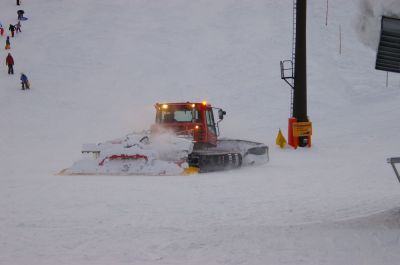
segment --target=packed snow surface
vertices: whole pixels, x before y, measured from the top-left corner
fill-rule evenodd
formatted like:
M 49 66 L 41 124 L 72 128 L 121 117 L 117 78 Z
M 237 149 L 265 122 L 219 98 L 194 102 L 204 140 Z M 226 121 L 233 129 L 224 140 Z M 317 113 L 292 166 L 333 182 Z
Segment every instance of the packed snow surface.
M 287 120 L 290 115 L 290 88 L 280 78 L 279 61 L 291 57 L 293 0 L 233 0 L 169 1 L 127 0 L 46 0 L 24 1 L 18 8 L 12 0 L 0 2 L 0 20 L 5 28 L 16 21 L 18 9 L 23 9 L 28 20 L 22 22 L 22 32 L 11 38 L 11 51 L 15 61 L 15 76 L 8 76 L 4 63 L 0 75 L 0 265 L 57 264 L 219 264 L 398 264 L 400 257 L 400 186 L 386 158 L 400 155 L 399 122 L 400 75 L 390 74 L 386 87 L 386 73 L 374 70 L 380 16 L 399 13 L 398 1 L 329 1 L 329 13 L 326 1 L 308 1 L 308 62 L 308 115 L 313 124 L 312 148 L 282 149 L 273 145 L 279 128 L 287 135 Z M 233 171 L 185 176 L 57 176 L 58 172 L 80 158 L 81 144 L 96 143 L 150 127 L 154 119 L 154 103 L 160 102 L 203 101 L 224 109 L 227 113 L 220 129 L 223 137 L 258 141 L 270 146 L 270 163 Z M 30 80 L 31 90 L 21 91 L 19 81 L 19 72 L 24 72 Z M 8 51 L 2 50 L 3 61 Z

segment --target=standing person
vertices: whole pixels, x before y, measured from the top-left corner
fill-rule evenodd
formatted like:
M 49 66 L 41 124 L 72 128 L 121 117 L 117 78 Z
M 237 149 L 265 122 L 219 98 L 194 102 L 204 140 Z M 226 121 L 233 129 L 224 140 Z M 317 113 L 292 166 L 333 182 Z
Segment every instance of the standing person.
M 16 33 L 21 32 L 21 24 L 19 20 L 18 22 L 15 26 L 14 24 L 15 27 Z
M 6 58 L 6 64 L 8 67 L 8 74 L 14 74 L 14 68 L 13 70 L 14 60 L 10 53 L 8 53 L 8 56 Z
M 18 5 L 20 5 L 20 0 L 16 0 L 16 5 L 20 6 Z
M 9 36 L 7 36 L 5 48 L 7 50 L 11 48 Z
M 4 34 L 4 29 L 1 23 L 0 24 L 0 35 L 3 36 Z
M 9 29 L 11 32 L 11 37 L 14 37 L 15 27 L 15 26 L 11 24 L 9 25 Z
M 29 89 L 30 89 L 30 85 L 29 81 L 27 77 L 24 73 L 21 73 L 21 77 L 20 77 L 22 88 L 22 90 Z
M 17 11 L 18 19 L 19 20 L 21 20 L 22 19 L 24 14 L 24 10 L 19 10 Z

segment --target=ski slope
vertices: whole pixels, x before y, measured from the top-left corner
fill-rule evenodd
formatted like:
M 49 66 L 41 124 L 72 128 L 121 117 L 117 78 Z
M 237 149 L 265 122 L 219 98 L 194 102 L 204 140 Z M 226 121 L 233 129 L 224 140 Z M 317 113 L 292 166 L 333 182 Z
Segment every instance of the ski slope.
M 0 20 L 4 27 L 16 22 L 16 10 L 22 8 L 29 19 L 22 22 L 22 33 L 11 39 L 11 52 L 15 60 L 15 76 L 8 76 L 4 64 L 0 76 L 0 264 L 141 264 L 396 264 L 400 258 L 400 186 L 385 158 L 400 155 L 399 124 L 400 75 L 389 74 L 389 84 L 386 88 L 386 73 L 374 70 L 376 51 L 374 50 L 381 16 L 400 14 L 400 7 L 396 1 L 329 1 L 328 24 L 326 25 L 326 1 L 308 1 L 308 114 L 313 124 L 312 148 L 294 150 L 275 147 L 275 138 L 280 127 L 287 136 L 287 120 L 290 114 L 290 88 L 280 79 L 279 60 L 290 59 L 292 27 L 292 1 L 176 0 L 161 1 L 95 0 L 23 1 L 20 8 L 11 0 L 0 4 Z M 222 136 L 264 142 L 270 146 L 270 163 L 231 171 L 188 176 L 151 177 L 137 176 L 56 176 L 57 172 L 80 158 L 80 148 L 83 143 L 104 141 L 149 128 L 154 118 L 154 102 L 203 101 L 228 111 L 221 125 Z M 20 91 L 19 72 L 27 73 L 32 89 Z M 339 27 L 341 31 L 341 53 L 339 53 Z M 5 60 L 7 52 L 3 49 L 0 56 Z

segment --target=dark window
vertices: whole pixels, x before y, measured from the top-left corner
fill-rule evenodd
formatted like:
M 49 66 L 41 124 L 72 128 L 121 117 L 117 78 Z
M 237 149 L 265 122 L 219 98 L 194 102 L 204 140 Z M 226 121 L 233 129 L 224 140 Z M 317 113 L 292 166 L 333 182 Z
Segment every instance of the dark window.
M 162 123 L 175 122 L 195 122 L 198 120 L 199 116 L 198 111 L 194 109 L 177 109 L 173 110 L 162 110 L 158 116 L 159 116 L 158 121 Z
M 206 120 L 208 129 L 215 134 L 216 134 L 216 131 L 214 119 L 212 110 L 206 110 Z

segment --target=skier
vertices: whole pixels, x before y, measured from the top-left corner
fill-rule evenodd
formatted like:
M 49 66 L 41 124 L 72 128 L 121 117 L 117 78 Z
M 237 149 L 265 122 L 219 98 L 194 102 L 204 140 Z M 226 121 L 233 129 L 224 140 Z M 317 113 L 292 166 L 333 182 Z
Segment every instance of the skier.
M 7 50 L 11 48 L 10 43 L 10 41 L 9 36 L 7 36 L 5 48 Z
M 24 10 L 19 10 L 17 11 L 18 19 L 19 20 L 21 20 L 22 19 L 24 14 Z
M 27 77 L 24 73 L 21 73 L 21 77 L 20 77 L 22 88 L 22 90 L 29 89 L 30 89 L 30 85 L 29 81 Z
M 20 6 L 18 5 L 20 5 L 20 0 L 16 0 L 16 5 Z
M 3 36 L 4 34 L 4 29 L 0 21 L 0 35 Z
M 8 67 L 8 74 L 14 74 L 14 68 L 13 70 L 14 60 L 10 53 L 8 53 L 8 56 L 6 58 L 6 64 Z
M 9 29 L 11 32 L 11 37 L 14 37 L 15 27 L 14 25 L 10 24 Z

